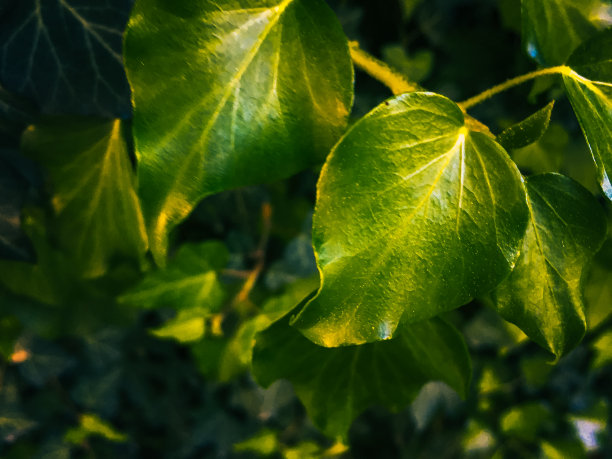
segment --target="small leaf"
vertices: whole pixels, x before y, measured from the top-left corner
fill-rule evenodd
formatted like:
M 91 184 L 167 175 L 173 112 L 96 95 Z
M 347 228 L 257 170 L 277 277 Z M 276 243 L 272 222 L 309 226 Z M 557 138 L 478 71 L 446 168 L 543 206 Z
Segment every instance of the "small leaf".
M 391 337 L 400 321 L 416 322 L 460 306 L 497 285 L 511 270 L 515 262 L 528 218 L 524 186 L 519 172 L 504 150 L 487 136 L 467 130 L 460 107 L 448 99 L 431 93 L 407 93 L 385 102 L 353 126 L 331 153 L 320 175 L 313 227 L 313 241 L 323 282 L 317 296 L 299 313 L 294 323 L 309 339 L 323 346 L 364 343 Z
M 289 314 L 257 336 L 253 357 L 253 373 L 258 382 L 266 387 L 279 378 L 288 379 L 293 385 L 296 392 L 314 423 L 331 437 L 341 437 L 345 440 L 349 428 L 353 420 L 370 405 L 379 404 L 393 410 L 399 410 L 412 401 L 424 384 L 432 380 L 439 380 L 448 384 L 465 398 L 471 375 L 471 365 L 467 348 L 460 334 L 450 325 L 439 318 L 401 327 L 401 331 L 395 339 L 357 346 L 348 346 L 330 349 L 314 344 L 289 325 Z
M 209 314 L 209 311 L 205 309 L 199 310 L 195 308 L 189 308 L 191 309 L 179 311 L 176 317 L 168 321 L 161 327 L 151 330 L 152 334 L 160 338 L 171 338 L 183 343 L 197 341 L 203 337 L 205 332 L 205 316 Z
M 229 255 L 224 245 L 215 241 L 209 241 L 199 244 L 186 244 L 182 245 L 176 255 L 164 269 L 159 269 L 148 273 L 142 282 L 118 298 L 121 303 L 144 308 L 174 307 L 178 309 L 183 308 L 208 308 L 215 309 L 223 300 L 225 296 L 215 271 L 225 267 Z
M 555 173 L 530 177 L 527 182 L 527 191 L 530 214 L 530 220 L 519 259 L 511 275 L 498 286 L 492 294 L 494 306 L 505 319 L 516 324 L 531 338 L 558 358 L 577 345 L 586 331 L 586 323 L 582 293 L 582 283 L 586 267 L 602 243 L 606 233 L 606 223 L 601 206 L 585 188 L 568 178 Z
M 503 433 L 509 437 L 514 437 L 524 441 L 536 441 L 543 430 L 547 430 L 547 426 L 553 422 L 553 414 L 548 407 L 540 403 L 527 403 L 512 408 L 502 415 L 500 422 L 500 426 Z
M 46 113 L 57 114 L 84 114 L 117 117 L 129 116 L 131 109 L 129 88 L 123 67 L 122 50 L 122 34 L 134 0 L 43 0 L 19 0 L 12 5 L 2 19 L 0 30 L 0 83 L 11 91 L 31 99 Z
M 609 26 L 610 16 L 612 8 L 606 0 L 522 0 L 522 29 L 523 41 L 529 55 L 542 65 L 556 65 L 565 63 L 572 52 L 585 40 L 595 33 L 599 27 Z
M 497 136 L 497 142 L 506 149 L 517 149 L 525 147 L 539 140 L 544 134 L 548 128 L 552 111 L 555 101 L 551 101 L 548 105 L 537 111 L 536 113 L 506 129 Z
M 564 73 L 563 78 L 568 97 L 577 116 L 592 153 L 593 158 L 598 170 L 599 179 L 602 189 L 608 198 L 612 200 L 612 69 L 612 29 L 608 29 L 599 33 L 577 49 L 568 62 L 571 69 Z
M 49 172 L 53 187 L 52 204 L 56 214 L 55 231 L 60 244 L 74 258 L 76 266 L 81 269 L 83 277 L 96 277 L 105 273 L 114 257 L 142 258 L 146 249 L 146 235 L 138 198 L 135 191 L 136 178 L 123 135 L 120 121 L 99 121 L 87 119 L 53 119 L 29 127 L 22 137 L 22 148 L 28 155 L 41 163 Z
M 128 75 L 134 94 L 134 133 L 139 163 L 140 193 L 146 205 L 144 210 L 153 253 L 158 263 L 164 264 L 168 231 L 182 220 L 204 196 L 223 190 L 287 177 L 322 160 L 344 130 L 352 102 L 352 70 L 347 41 L 335 16 L 323 0 L 210 1 L 206 0 L 141 0 L 136 3 L 127 31 L 125 44 Z
M 101 419 L 96 414 L 81 414 L 79 421 L 79 426 L 69 429 L 66 433 L 64 438 L 66 442 L 74 444 L 82 444 L 85 440 L 91 436 L 99 436 L 104 438 L 109 441 L 122 443 L 128 440 L 127 435 L 119 432 L 109 423 Z

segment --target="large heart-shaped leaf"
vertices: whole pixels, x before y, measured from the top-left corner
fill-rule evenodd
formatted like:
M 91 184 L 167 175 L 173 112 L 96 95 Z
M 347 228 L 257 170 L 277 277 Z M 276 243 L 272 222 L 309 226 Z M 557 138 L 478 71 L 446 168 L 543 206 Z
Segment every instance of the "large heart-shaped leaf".
M 114 257 L 128 257 L 140 260 L 146 249 L 146 234 L 135 187 L 136 177 L 123 136 L 120 120 L 102 121 L 86 119 L 65 119 L 61 118 L 42 122 L 28 128 L 22 137 L 22 149 L 31 157 L 39 161 L 49 172 L 53 190 L 52 204 L 56 214 L 53 230 L 62 247 L 73 257 L 75 264 L 85 277 L 94 277 L 104 274 Z
M 444 97 L 430 93 L 408 93 L 383 103 L 355 125 L 333 150 L 321 174 L 313 226 L 313 239 L 323 283 L 318 294 L 301 312 L 294 323 L 309 339 L 326 346 L 356 344 L 389 338 L 402 318 L 409 323 L 426 319 L 466 303 L 476 296 L 493 288 L 510 272 L 515 262 L 528 219 L 524 186 L 519 172 L 502 147 L 483 134 L 469 131 L 465 126 L 463 114 L 456 104 Z
M 140 0 L 136 4 L 127 32 L 125 46 L 128 75 L 134 94 L 134 132 L 139 162 L 140 193 L 146 204 L 144 208 L 153 254 L 161 264 L 166 248 L 167 232 L 190 212 L 196 203 L 205 195 L 227 189 L 286 177 L 321 160 L 343 131 L 352 102 L 352 70 L 347 41 L 333 13 L 323 0 L 227 0 L 212 2 L 205 0 Z
M 592 153 L 593 158 L 598 170 L 598 176 L 602 189 L 608 198 L 612 199 L 612 59 L 612 28 L 599 33 L 581 46 L 576 51 L 571 57 L 568 64 L 571 68 L 564 73 L 563 78 L 567 93 L 579 121 Z
M 23 0 L 19 0 L 7 8 L 0 27 L 0 83 L 9 90 L 33 100 L 46 113 L 90 114 L 121 117 L 129 116 L 131 109 L 129 88 L 123 67 L 122 52 L 122 35 L 133 0 Z
M 589 192 L 576 182 L 557 173 L 530 177 L 527 182 L 527 190 L 530 213 L 530 220 L 519 259 L 511 275 L 496 288 L 492 295 L 494 306 L 504 318 L 520 327 L 530 338 L 559 357 L 577 345 L 586 331 L 586 323 L 582 292 L 582 285 L 586 267 L 606 236 L 606 222 L 602 208 Z
M 543 65 L 556 65 L 565 63 L 574 49 L 597 31 L 598 27 L 602 27 L 610 24 L 610 16 L 612 12 L 612 7 L 607 0 L 522 0 L 522 30 L 523 40 L 529 55 Z
M 289 325 L 287 316 L 257 335 L 253 355 L 253 373 L 260 384 L 268 386 L 277 379 L 288 379 L 293 385 L 296 392 L 314 423 L 328 435 L 346 440 L 347 433 L 352 421 L 370 405 L 379 404 L 393 410 L 399 410 L 412 401 L 422 386 L 432 380 L 442 381 L 448 384 L 462 396 L 466 396 L 471 376 L 471 364 L 469 354 L 463 338 L 452 326 L 440 319 L 435 319 L 401 327 L 399 336 L 391 340 L 356 346 L 349 346 L 331 349 L 314 344 Z

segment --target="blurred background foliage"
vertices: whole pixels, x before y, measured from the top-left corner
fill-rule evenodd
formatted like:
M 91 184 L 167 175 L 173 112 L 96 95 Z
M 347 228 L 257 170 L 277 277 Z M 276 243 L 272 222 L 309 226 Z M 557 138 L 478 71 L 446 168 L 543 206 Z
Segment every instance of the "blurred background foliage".
M 142 265 L 118 258 L 103 276 L 85 280 L 58 242 L 58 224 L 53 218 L 46 168 L 18 152 L 22 129 L 43 115 L 82 114 L 130 119 L 129 100 L 121 70 L 101 56 L 98 68 L 113 97 L 93 96 L 85 86 L 77 86 L 72 98 L 51 97 L 38 80 L 59 71 L 41 49 L 37 55 L 28 48 L 28 15 L 36 2 L 0 0 L 0 41 L 3 70 L 0 74 L 0 361 L 0 458 L 201 458 L 266 457 L 283 458 L 352 457 L 487 458 L 491 457 L 602 458 L 612 456 L 612 239 L 608 239 L 592 267 L 585 289 L 590 330 L 580 346 L 553 366 L 549 355 L 525 338 L 519 330 L 476 301 L 449 314 L 447 318 L 464 333 L 473 359 L 473 381 L 466 401 L 442 383 L 429 382 L 410 406 L 395 414 L 374 406 L 354 421 L 346 447 L 323 436 L 308 419 L 290 384 L 281 380 L 265 390 L 257 386 L 248 372 L 253 335 L 271 320 L 252 311 L 262 308 L 270 314 L 298 301 L 316 286 L 316 268 L 310 243 L 310 228 L 318 170 L 308 171 L 281 182 L 222 193 L 205 199 L 174 234 L 175 270 L 183 270 L 180 260 L 201 249 L 203 241 L 217 241 L 210 265 L 224 265 L 214 283 L 219 306 L 206 317 L 158 305 L 132 306 L 129 294 L 143 280 Z M 520 42 L 520 0 L 329 0 L 350 39 L 423 86 L 460 101 L 506 79 L 534 69 Z M 516 88 L 476 108 L 473 113 L 496 133 L 557 99 L 547 134 L 531 146 L 510 152 L 525 174 L 554 171 L 570 175 L 595 193 L 598 187 L 588 148 L 570 106 L 550 78 Z M 357 71 L 354 120 L 389 96 L 386 87 Z M 119 13 L 96 19 L 113 30 L 123 29 L 132 1 L 109 2 Z M 36 56 L 36 69 L 18 69 L 17 55 Z M 15 76 L 7 77 L 12 72 L 34 72 L 29 85 L 17 84 Z M 64 37 L 51 47 L 69 46 Z M 78 40 L 79 29 L 64 31 Z M 182 343 L 171 337 L 189 335 Z M 82 7 L 87 1 L 68 1 Z

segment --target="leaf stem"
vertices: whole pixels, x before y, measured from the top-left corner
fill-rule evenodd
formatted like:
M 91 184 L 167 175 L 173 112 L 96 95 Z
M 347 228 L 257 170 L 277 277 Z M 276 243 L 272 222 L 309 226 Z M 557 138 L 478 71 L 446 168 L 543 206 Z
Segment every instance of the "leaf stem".
M 492 97 L 497 94 L 536 78 L 546 75 L 557 74 L 568 74 L 572 70 L 566 66 L 556 66 L 535 71 L 510 79 L 485 91 L 458 104 L 464 111 Z
M 360 48 L 358 41 L 350 41 L 349 46 L 351 57 L 355 65 L 372 77 L 385 85 L 391 90 L 394 95 L 423 90 L 418 84 L 408 81 L 404 76 L 394 70 L 385 63 L 377 59 Z

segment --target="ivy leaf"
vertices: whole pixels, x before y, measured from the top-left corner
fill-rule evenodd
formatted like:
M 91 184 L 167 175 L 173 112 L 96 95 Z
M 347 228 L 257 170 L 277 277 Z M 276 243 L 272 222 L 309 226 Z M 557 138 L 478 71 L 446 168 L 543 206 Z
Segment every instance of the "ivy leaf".
M 391 337 L 401 319 L 409 323 L 426 319 L 469 302 L 472 298 L 493 288 L 510 272 L 515 262 L 528 218 L 524 186 L 519 172 L 504 150 L 484 134 L 469 131 L 465 126 L 462 112 L 456 104 L 444 97 L 430 93 L 407 93 L 385 102 L 355 124 L 329 156 L 320 177 L 313 226 L 313 239 L 323 283 L 317 296 L 298 315 L 293 324 L 315 343 L 326 346 L 364 343 Z
M 599 27 L 609 25 L 609 19 L 612 8 L 607 1 L 597 0 L 522 0 L 522 35 L 528 54 L 540 64 L 550 66 L 565 63 L 573 51 L 585 40 L 595 33 Z
M 45 113 L 82 114 L 125 117 L 131 114 L 130 93 L 123 67 L 122 52 L 122 34 L 134 0 L 107 0 L 103 2 L 96 0 L 20 0 L 12 5 L 1 20 L 0 36 L 0 83 L 10 91 L 35 101 Z
M 31 157 L 37 160 L 48 170 L 53 186 L 52 204 L 56 214 L 56 236 L 62 246 L 71 254 L 84 277 L 96 277 L 105 273 L 114 257 L 142 258 L 146 249 L 146 235 L 135 185 L 136 178 L 123 135 L 120 120 L 100 121 L 88 119 L 51 119 L 28 128 L 22 138 L 22 149 Z
M 462 396 L 466 395 L 471 375 L 471 363 L 467 348 L 460 334 L 449 324 L 438 318 L 409 325 L 403 325 L 397 337 L 391 340 L 356 346 L 348 346 L 330 349 L 314 344 L 289 325 L 289 315 L 257 335 L 253 358 L 253 373 L 258 382 L 266 387 L 276 380 L 282 378 L 290 381 L 312 420 L 323 432 L 332 437 L 341 437 L 345 440 L 352 421 L 370 405 L 379 404 L 393 410 L 400 410 L 414 399 L 422 385 L 432 380 L 439 380 L 448 384 Z
M 177 310 L 177 315 L 162 326 L 151 331 L 156 336 L 162 338 L 172 338 L 182 342 L 198 341 L 205 333 L 205 318 L 218 310 L 225 300 L 225 292 L 218 279 L 216 271 L 225 267 L 229 255 L 223 243 L 213 241 L 197 244 L 183 244 L 176 255 L 165 268 L 148 273 L 141 283 L 120 297 L 119 303 L 146 308 L 170 307 Z
M 148 273 L 141 283 L 124 294 L 119 298 L 121 303 L 144 308 L 177 307 L 203 307 L 213 299 L 215 304 L 219 302 L 223 294 L 215 271 L 224 268 L 227 263 L 229 255 L 226 248 L 222 243 L 214 241 L 208 241 L 200 244 L 185 244 L 180 247 L 176 255 L 164 269 L 159 269 Z
M 506 149 L 517 149 L 525 147 L 539 140 L 544 134 L 548 128 L 552 111 L 554 105 L 554 101 L 552 101 L 544 107 L 525 119 L 513 125 L 506 129 L 497 136 L 497 142 Z
M 146 203 L 144 210 L 153 253 L 157 262 L 163 264 L 169 230 L 183 219 L 204 196 L 226 189 L 284 178 L 321 160 L 344 130 L 352 101 L 352 70 L 347 41 L 335 16 L 323 0 L 252 0 L 239 2 L 230 0 L 211 2 L 207 0 L 140 0 L 136 5 L 127 30 L 125 45 L 128 75 L 134 95 L 134 133 L 139 163 L 140 193 Z
M 569 98 L 590 148 L 595 163 L 597 167 L 599 180 L 603 191 L 608 198 L 612 200 L 612 185 L 611 181 L 612 169 L 612 58 L 612 28 L 599 33 L 577 49 L 568 62 L 571 69 L 567 69 L 563 76 L 565 87 Z
M 492 295 L 495 307 L 505 319 L 517 325 L 531 338 L 558 358 L 577 345 L 586 331 L 586 323 L 582 292 L 582 283 L 586 267 L 602 243 L 606 233 L 606 222 L 600 205 L 587 190 L 573 180 L 558 174 L 545 174 L 531 177 L 527 180 L 527 191 L 530 214 L 530 220 L 519 259 L 511 275 L 496 288 Z

